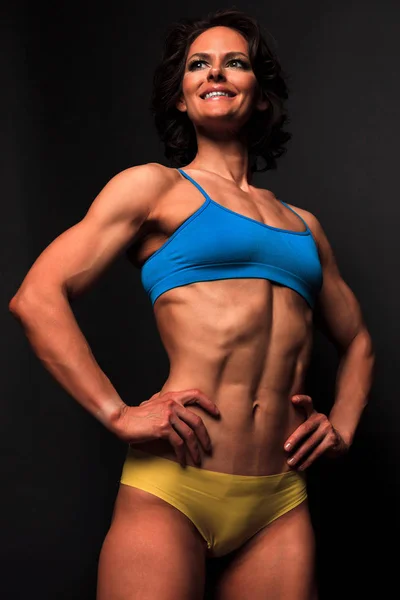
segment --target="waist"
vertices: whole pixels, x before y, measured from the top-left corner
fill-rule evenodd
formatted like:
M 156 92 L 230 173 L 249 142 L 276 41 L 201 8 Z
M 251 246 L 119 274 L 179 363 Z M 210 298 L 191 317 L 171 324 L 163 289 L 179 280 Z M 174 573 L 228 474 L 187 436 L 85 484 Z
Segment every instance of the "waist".
M 187 466 L 183 468 L 178 464 L 162 457 L 137 449 L 136 446 L 129 446 L 126 457 L 125 468 L 129 461 L 134 462 L 134 477 L 142 475 L 139 470 L 141 466 L 147 479 L 152 468 L 159 473 L 161 468 L 162 476 L 169 478 L 177 473 L 179 476 L 186 475 L 190 478 L 195 478 L 197 482 L 201 481 L 205 484 L 218 482 L 223 486 L 230 486 L 231 484 L 246 485 L 245 491 L 247 496 L 251 488 L 247 486 L 253 486 L 254 491 L 262 491 L 263 487 L 272 485 L 277 487 L 282 480 L 287 478 L 300 479 L 304 482 L 306 477 L 306 473 L 293 470 L 266 475 L 245 475 L 225 473 L 198 467 Z M 140 465 L 136 459 L 139 459 Z
M 226 396 L 224 401 L 216 402 L 220 412 L 218 420 L 198 405 L 186 405 L 186 409 L 199 416 L 202 420 L 211 440 L 212 452 L 209 454 L 204 451 L 200 442 L 198 443 L 201 459 L 200 468 L 193 461 L 189 450 L 185 444 L 186 465 L 194 467 L 229 474 L 261 476 L 289 471 L 290 467 L 287 463 L 287 454 L 283 447 L 287 438 L 304 420 L 304 414 L 293 406 L 289 398 L 276 397 L 271 403 L 260 397 L 255 406 L 250 403 L 246 408 L 244 397 L 242 405 L 235 401 L 230 403 Z M 155 440 L 133 446 L 139 450 L 177 462 L 178 458 L 172 445 L 166 440 Z

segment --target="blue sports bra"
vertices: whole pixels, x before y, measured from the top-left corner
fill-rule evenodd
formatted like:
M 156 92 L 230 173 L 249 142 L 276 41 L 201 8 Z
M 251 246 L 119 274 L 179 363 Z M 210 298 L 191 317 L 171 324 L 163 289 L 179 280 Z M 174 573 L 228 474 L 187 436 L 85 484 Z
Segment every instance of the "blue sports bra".
M 190 176 L 181 169 L 177 170 L 195 185 L 206 199 L 201 206 L 178 227 L 165 243 L 146 260 L 141 269 L 141 279 L 144 288 L 149 295 L 153 305 L 160 295 L 171 289 L 196 282 L 240 278 L 257 278 L 266 279 L 290 288 L 299 293 L 312 308 L 322 284 L 322 270 L 316 245 L 308 225 L 300 216 L 283 201 L 280 201 L 302 220 L 306 228 L 303 232 L 292 231 L 270 226 L 229 209 L 212 200 L 201 186 Z

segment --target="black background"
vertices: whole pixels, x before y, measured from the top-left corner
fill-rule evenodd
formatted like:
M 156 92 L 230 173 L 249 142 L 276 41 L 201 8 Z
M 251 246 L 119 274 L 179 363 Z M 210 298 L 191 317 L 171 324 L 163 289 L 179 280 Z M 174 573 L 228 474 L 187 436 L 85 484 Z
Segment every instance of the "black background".
M 272 33 L 282 65 L 289 76 L 292 141 L 276 172 L 256 175 L 255 184 L 272 190 L 281 199 L 314 212 L 322 224 L 334 250 L 343 276 L 358 297 L 374 342 L 377 359 L 374 387 L 352 448 L 345 460 L 315 464 L 308 472 L 311 509 L 317 537 L 320 598 L 391 597 L 396 587 L 395 556 L 387 545 L 398 540 L 398 459 L 399 408 L 397 380 L 399 328 L 398 307 L 399 242 L 398 160 L 399 112 L 400 4 L 395 1 L 281 0 L 230 4 L 174 2 L 162 5 L 129 2 L 95 3 L 6 3 L 1 6 L 2 115 L 1 206 L 1 383 L 2 390 L 1 431 L 1 596 L 6 600 L 38 597 L 42 600 L 94 600 L 98 557 L 110 520 L 126 448 L 61 388 L 35 357 L 21 329 L 8 311 L 8 303 L 35 259 L 56 236 L 82 218 L 96 195 L 111 177 L 127 167 L 148 162 L 166 163 L 148 108 L 153 71 L 160 58 L 165 26 L 183 16 L 203 16 L 210 10 L 234 6 L 256 17 Z M 156 329 L 150 302 L 141 286 L 139 273 L 121 256 L 92 290 L 75 302 L 73 310 L 98 362 L 126 403 L 137 404 L 159 390 L 168 372 L 168 361 Z M 330 343 L 317 332 L 308 386 L 318 410 L 327 412 L 333 400 L 337 357 Z M 211 592 L 217 561 L 208 570 L 207 597 Z

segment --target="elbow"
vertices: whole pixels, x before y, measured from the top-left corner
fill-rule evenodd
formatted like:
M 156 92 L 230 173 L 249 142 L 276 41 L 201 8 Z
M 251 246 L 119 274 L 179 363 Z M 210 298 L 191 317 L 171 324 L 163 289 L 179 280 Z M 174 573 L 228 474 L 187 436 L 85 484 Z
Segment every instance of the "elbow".
M 8 306 L 9 310 L 13 315 L 17 315 L 20 309 L 20 299 L 18 295 L 16 293 L 9 302 Z
M 9 311 L 19 320 L 25 319 L 49 306 L 53 307 L 55 303 L 58 303 L 60 298 L 64 299 L 68 297 L 65 287 L 60 285 L 46 283 L 41 286 L 34 286 L 24 287 L 23 291 L 19 290 L 9 302 Z
M 370 358 L 373 364 L 374 362 L 375 364 L 375 352 L 374 345 L 370 332 L 365 328 L 363 334 L 364 332 L 364 348 L 366 353 Z
M 36 307 L 41 304 L 38 293 L 30 289 L 23 292 L 18 292 L 14 295 L 10 301 L 8 306 L 11 313 L 14 316 L 19 320 L 20 320 L 32 313 L 32 311 L 36 310 Z
M 16 296 L 14 296 L 10 301 L 8 305 L 9 310 L 11 313 L 15 313 L 16 311 L 16 302 L 17 304 Z
M 369 331 L 366 327 L 364 327 L 358 331 L 351 340 L 337 347 L 340 358 L 355 353 L 364 360 L 368 360 L 371 364 L 372 367 L 375 362 L 375 354 L 373 341 Z
M 13 296 L 8 305 L 9 310 L 14 317 L 21 319 L 23 314 L 27 313 L 28 308 L 28 304 L 32 304 L 30 300 L 29 303 L 26 297 L 17 293 Z
M 356 351 L 358 351 L 359 355 L 366 365 L 370 373 L 371 379 L 372 379 L 375 369 L 376 356 L 373 341 L 370 333 L 367 328 L 363 328 L 355 339 L 355 343 L 354 347 Z
M 371 335 L 367 328 L 363 326 L 363 328 L 356 337 L 355 339 L 357 346 L 365 357 L 369 358 L 374 364 L 375 360 L 375 354 L 374 347 Z

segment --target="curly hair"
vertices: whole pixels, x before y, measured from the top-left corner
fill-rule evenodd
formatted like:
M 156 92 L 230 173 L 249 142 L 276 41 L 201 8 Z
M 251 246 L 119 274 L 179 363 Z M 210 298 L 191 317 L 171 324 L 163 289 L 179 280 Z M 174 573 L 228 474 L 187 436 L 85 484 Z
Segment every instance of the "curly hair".
M 248 148 L 250 172 L 259 172 L 277 168 L 276 159 L 286 152 L 285 144 L 291 139 L 292 134 L 283 130 L 284 123 L 289 122 L 285 101 L 288 97 L 288 87 L 279 60 L 264 38 L 260 25 L 254 18 L 241 11 L 233 9 L 219 9 L 204 18 L 183 18 L 167 27 L 162 58 L 154 73 L 150 107 L 158 134 L 164 145 L 164 154 L 172 167 L 181 167 L 193 160 L 197 152 L 197 143 L 195 129 L 186 112 L 181 112 L 175 107 L 182 90 L 182 82 L 188 50 L 193 41 L 203 32 L 212 27 L 225 26 L 238 31 L 247 40 L 252 68 L 262 92 L 269 102 L 268 108 L 264 111 L 255 110 L 245 126 Z M 258 156 L 264 159 L 266 165 L 262 168 L 258 168 Z

